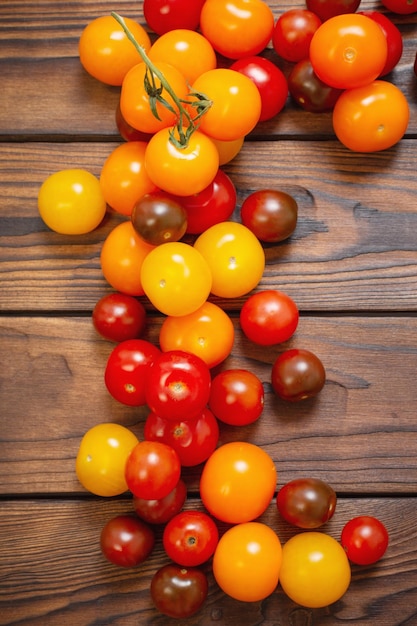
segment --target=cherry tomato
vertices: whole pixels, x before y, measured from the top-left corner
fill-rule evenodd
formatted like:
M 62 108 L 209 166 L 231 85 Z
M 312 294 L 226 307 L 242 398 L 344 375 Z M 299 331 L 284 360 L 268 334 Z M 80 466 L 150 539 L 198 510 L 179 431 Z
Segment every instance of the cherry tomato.
M 191 2 L 188 0 L 143 0 L 143 11 L 146 22 L 153 31 L 159 35 L 161 35 L 171 30 L 185 28 L 185 29 L 196 30 L 199 25 L 201 10 L 205 0 L 194 0 Z
M 390 72 L 398 63 L 401 58 L 403 50 L 403 41 L 401 33 L 397 26 L 384 14 L 380 12 L 368 10 L 369 11 L 361 11 L 360 14 L 363 14 L 377 22 L 385 34 L 387 42 L 388 50 L 386 63 L 379 76 L 384 76 Z
M 401 140 L 407 129 L 409 118 L 409 106 L 404 94 L 392 82 L 377 80 L 364 87 L 346 90 L 339 98 L 333 110 L 333 128 L 338 139 L 350 150 L 360 152 L 371 152 L 384 150 L 393 146 Z
M 127 123 L 122 114 L 120 108 L 120 100 L 116 107 L 115 116 L 115 120 L 117 128 L 122 138 L 126 141 L 139 141 L 148 142 L 152 136 L 152 134 L 142 132 L 134 128 L 129 124 Z
M 154 575 L 151 582 L 150 592 L 153 601 L 159 612 L 174 618 L 186 618 L 192 616 L 200 610 L 206 600 L 208 593 L 208 582 L 206 574 L 197 568 L 188 568 L 174 564 L 168 564 L 159 569 Z
M 296 64 L 289 73 L 288 80 L 289 92 L 296 103 L 301 106 L 304 110 L 315 113 L 319 113 L 332 110 L 343 90 L 337 89 L 328 85 L 318 78 L 309 59 L 304 59 Z
M 287 80 L 283 72 L 273 63 L 268 59 L 258 56 L 251 56 L 235 61 L 229 68 L 244 74 L 252 80 L 258 89 L 261 97 L 261 111 L 259 121 L 265 121 L 273 118 L 284 108 L 288 95 L 288 87 Z
M 200 19 L 200 27 L 203 34 L 211 43 L 217 52 L 226 57 L 236 59 L 260 53 L 270 41 L 274 24 L 274 16 L 267 3 L 260 0 L 206 0 L 202 8 Z
M 393 13 L 400 15 L 405 15 L 412 14 L 417 12 L 417 0 L 381 0 L 381 4 L 387 9 Z
M 176 419 L 163 418 L 152 412 L 148 415 L 144 429 L 144 438 L 150 441 L 162 441 L 177 451 L 182 467 L 190 467 L 198 465 L 206 461 L 216 448 L 219 437 L 219 430 L 218 423 L 214 415 L 208 408 L 204 408 L 201 412 L 192 418 L 187 420 L 180 417 Z
M 212 302 L 206 301 L 201 307 L 194 312 L 183 316 L 170 316 L 166 317 L 160 329 L 159 340 L 162 351 L 177 350 L 182 350 L 198 355 L 211 369 L 229 357 L 233 347 L 235 334 L 233 323 L 225 311 Z
M 260 189 L 246 196 L 242 204 L 240 212 L 242 224 L 249 228 L 259 240 L 269 243 L 279 242 L 288 238 L 294 231 L 296 227 L 298 216 L 298 206 L 296 201 L 291 195 L 279 190 L 269 189 Z
M 113 17 L 105 15 L 92 20 L 83 30 L 79 41 L 79 57 L 84 69 L 95 78 L 109 85 L 120 86 L 127 72 L 135 65 L 141 61 L 141 57 L 125 33 L 123 29 Z M 145 30 L 140 24 L 129 18 L 124 18 L 126 25 L 136 40 L 147 52 L 151 48 L 151 42 L 149 36 Z
M 281 14 L 275 24 L 272 36 L 272 41 L 273 47 L 277 54 L 284 59 L 290 62 L 297 62 L 308 57 L 311 40 L 315 32 L 323 21 L 313 12 L 306 9 L 290 9 Z
M 282 559 L 282 549 L 280 541 L 275 532 L 266 524 L 258 522 L 248 522 L 234 526 L 226 531 L 219 540 L 213 559 L 213 573 L 217 583 L 223 591 L 234 599 L 246 602 L 258 602 L 272 594 L 277 587 Z
M 161 312 L 169 316 L 186 315 L 192 313 L 202 306 L 210 292 L 212 284 L 212 278 L 209 265 L 199 250 L 188 244 L 181 242 L 170 242 L 159 245 L 147 255 L 142 264 L 140 274 L 141 283 L 144 291 L 152 304 Z
M 322 480 L 314 478 L 299 478 L 286 483 L 279 491 L 277 497 L 277 507 L 280 514 L 288 523 L 303 529 L 313 529 L 318 528 L 323 525 L 333 517 L 336 507 L 337 497 L 333 488 Z
M 194 244 L 194 248 L 202 255 L 210 268 L 212 279 L 211 291 L 214 295 L 227 298 L 235 298 L 248 293 L 257 286 L 261 279 L 265 268 L 265 253 L 258 239 L 247 227 L 237 222 L 228 221 L 216 224 L 200 234 Z
M 144 195 L 154 191 L 156 187 L 149 177 L 145 168 L 145 155 L 147 143 L 140 141 L 131 141 L 119 145 L 111 152 L 105 161 L 100 174 L 100 184 L 103 195 L 110 208 L 123 215 L 130 216 L 136 201 Z
M 384 524 L 378 519 L 371 516 L 362 515 L 352 519 L 346 523 L 342 530 L 341 537 L 341 543 L 346 553 L 349 560 L 353 563 L 360 565 L 369 565 L 375 563 L 380 560 L 385 553 L 388 546 L 389 540 L 388 532 Z
M 209 402 L 209 407 L 217 418 L 223 422 L 232 425 L 246 425 L 254 422 L 261 416 L 264 406 L 264 389 L 261 380 L 254 374 L 247 370 L 237 368 L 225 370 L 216 375 L 212 380 Z
M 274 392 L 284 400 L 294 402 L 300 401 L 318 395 L 324 386 L 326 377 L 325 369 L 319 357 L 309 350 L 301 349 L 290 349 L 280 354 L 274 361 L 271 373 L 271 381 Z
M 250 340 L 260 345 L 269 346 L 287 341 L 295 332 L 297 328 L 299 319 L 299 314 L 297 306 L 293 300 L 286 294 L 282 292 L 274 290 L 264 290 L 251 295 L 245 302 L 240 311 L 240 325 L 246 337 Z
M 385 35 L 377 23 L 365 15 L 355 14 L 338 15 L 327 20 L 314 33 L 310 46 L 310 58 L 314 71 L 321 80 L 330 86 L 340 89 L 349 89 L 367 85 L 373 81 L 379 76 L 385 65 L 387 57 L 387 43 Z
M 107 361 L 104 378 L 107 389 L 114 399 L 129 406 L 142 406 L 146 403 L 145 394 L 145 374 L 150 363 L 159 356 L 160 350 L 154 345 L 146 340 L 138 339 L 131 339 L 119 343 L 112 351 Z
M 83 436 L 77 453 L 75 467 L 77 477 L 83 487 L 95 495 L 110 497 L 120 495 L 128 490 L 124 472 L 127 457 L 139 441 L 132 431 L 122 425 L 111 423 L 101 423 L 89 429 Z
M 217 527 L 212 518 L 204 512 L 195 510 L 188 510 L 179 513 L 170 520 L 165 527 L 163 533 L 163 544 L 166 554 L 177 564 L 188 567 L 192 567 L 200 565 L 209 560 L 213 555 L 219 539 L 219 535 Z
M 146 311 L 142 303 L 132 296 L 120 293 L 112 293 L 104 296 L 96 303 L 92 315 L 93 324 L 97 332 L 106 339 L 117 342 L 139 338 L 144 331 L 146 324 Z
M 203 504 L 211 515 L 224 522 L 235 524 L 252 521 L 263 513 L 271 502 L 276 486 L 277 473 L 272 458 L 260 447 L 250 443 L 237 441 L 224 444 L 215 450 L 206 462 L 201 475 L 200 484 L 200 493 Z
M 124 567 L 134 567 L 145 561 L 152 552 L 155 542 L 155 536 L 152 529 L 134 516 L 130 515 L 119 515 L 109 520 L 102 529 L 100 537 L 100 544 L 101 550 L 105 557 L 111 562 L 116 565 Z
M 126 461 L 125 470 L 125 476 L 128 487 L 134 496 L 151 500 L 164 498 L 174 489 L 180 479 L 181 469 L 180 461 L 177 453 L 169 446 L 161 442 L 141 441 L 132 449 Z
M 175 515 L 180 512 L 186 500 L 187 494 L 187 489 L 184 481 L 181 478 L 171 492 L 166 496 L 160 499 L 146 499 L 133 496 L 133 507 L 137 515 L 149 524 L 165 524 Z
M 244 143 L 244 137 L 240 137 L 236 139 L 228 141 L 224 141 L 216 139 L 212 137 L 211 138 L 217 149 L 219 154 L 219 166 L 224 165 L 228 163 L 234 159 L 240 151 Z
M 172 420 L 183 419 L 190 419 L 197 416 L 205 407 L 208 401 L 210 391 L 211 379 L 210 371 L 206 363 L 196 355 L 179 350 L 172 350 L 161 354 L 153 360 L 146 373 L 145 388 L 146 401 L 151 411 L 163 418 Z
M 135 204 L 132 211 L 131 220 L 134 228 L 141 238 L 151 245 L 156 246 L 169 241 L 178 241 L 185 234 L 187 226 L 187 214 L 183 207 L 177 202 L 162 192 L 154 192 L 143 195 Z
M 75 235 L 83 234 L 93 231 L 102 221 L 106 212 L 106 202 L 101 190 L 99 182 L 93 174 L 83 169 L 69 169 L 56 172 L 47 177 L 41 186 L 38 195 L 38 210 L 43 221 L 50 229 L 60 234 Z
M 280 576 L 280 583 L 285 593 L 295 602 L 305 607 L 314 608 L 326 607 L 340 599 L 348 589 L 351 577 L 350 565 L 344 550 L 337 540 L 324 533 L 316 531 L 305 531 L 290 538 L 283 546 Z
M 307 8 L 314 13 L 323 21 L 335 16 L 350 13 L 355 13 L 360 5 L 360 0 L 306 0 L 306 4 Z

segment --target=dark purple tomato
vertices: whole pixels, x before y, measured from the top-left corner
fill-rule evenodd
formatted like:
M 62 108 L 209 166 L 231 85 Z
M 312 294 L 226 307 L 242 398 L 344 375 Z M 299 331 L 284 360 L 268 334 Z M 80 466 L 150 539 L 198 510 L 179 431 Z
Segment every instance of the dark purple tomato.
M 271 381 L 274 392 L 282 399 L 287 401 L 294 402 L 300 401 L 317 395 L 322 389 L 325 383 L 326 377 L 325 369 L 322 362 L 315 354 L 308 350 L 304 349 L 291 349 L 282 353 L 278 356 L 273 364 L 271 375 Z
M 384 76 L 390 72 L 398 63 L 402 55 L 403 49 L 403 41 L 401 33 L 397 26 L 384 14 L 378 11 L 367 10 L 358 13 L 369 17 L 379 24 L 385 35 L 387 42 L 388 51 L 387 52 L 387 59 L 385 65 L 380 74 L 380 76 Z
M 153 530 L 142 521 L 131 515 L 120 515 L 113 518 L 106 523 L 101 532 L 100 539 L 100 547 L 105 557 L 114 564 L 125 567 L 133 567 L 141 563 L 149 556 L 153 549 L 155 541 L 155 536 Z
M 262 189 L 254 192 L 245 198 L 242 204 L 240 213 L 242 223 L 253 232 L 259 240 L 268 243 L 280 242 L 288 238 L 294 231 L 297 223 L 298 213 L 298 206 L 296 200 L 290 195 L 282 191 L 270 189 Z
M 314 33 L 322 23 L 321 19 L 314 13 L 306 9 L 291 9 L 282 13 L 275 24 L 272 39 L 273 46 L 277 54 L 282 58 L 290 62 L 297 62 L 303 59 L 308 58 L 310 43 Z
M 333 16 L 350 13 L 355 13 L 360 5 L 361 0 L 306 0 L 306 4 L 307 8 L 314 13 L 323 21 L 325 21 Z
M 153 192 L 144 195 L 137 201 L 133 208 L 131 216 L 132 225 L 139 236 L 147 243 L 154 246 L 173 241 L 174 242 L 179 241 L 185 233 L 187 228 L 187 214 L 181 204 L 162 192 Z
M 113 293 L 104 296 L 96 303 L 92 315 L 93 324 L 97 332 L 106 339 L 117 342 L 121 342 L 130 339 L 140 338 L 146 326 L 146 311 L 142 303 L 132 296 L 121 293 Z
M 160 499 L 146 499 L 133 496 L 133 507 L 138 516 L 146 522 L 152 524 L 164 524 L 170 520 L 175 515 L 180 512 L 185 502 L 187 495 L 187 489 L 184 482 L 181 478 L 172 491 L 166 496 Z
M 201 609 L 207 597 L 208 591 L 208 582 L 206 574 L 197 568 L 190 568 L 173 564 L 168 564 L 159 569 L 154 575 L 151 582 L 150 592 L 153 601 L 158 611 L 170 617 L 177 618 L 186 618 L 191 616 Z
M 337 497 L 333 488 L 322 480 L 314 478 L 299 478 L 291 481 L 284 485 L 279 491 L 277 497 L 277 507 L 280 514 L 288 523 L 303 529 L 313 529 L 318 528 L 323 525 L 333 517 L 336 507 Z
M 331 111 L 334 107 L 342 91 L 326 84 L 316 75 L 309 59 L 305 59 L 298 62 L 292 69 L 288 77 L 289 92 L 294 101 L 305 110 L 314 113 L 321 113 L 327 111 Z

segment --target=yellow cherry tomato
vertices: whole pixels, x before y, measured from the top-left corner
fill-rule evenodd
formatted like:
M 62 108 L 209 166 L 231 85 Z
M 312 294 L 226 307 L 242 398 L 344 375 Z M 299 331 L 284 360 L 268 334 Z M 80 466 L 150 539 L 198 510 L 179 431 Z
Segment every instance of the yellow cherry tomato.
M 219 164 L 220 166 L 228 163 L 235 158 L 240 151 L 243 146 L 244 142 L 244 136 L 236 139 L 228 141 L 223 141 L 212 138 L 212 140 L 216 147 L 218 151 L 219 155 Z

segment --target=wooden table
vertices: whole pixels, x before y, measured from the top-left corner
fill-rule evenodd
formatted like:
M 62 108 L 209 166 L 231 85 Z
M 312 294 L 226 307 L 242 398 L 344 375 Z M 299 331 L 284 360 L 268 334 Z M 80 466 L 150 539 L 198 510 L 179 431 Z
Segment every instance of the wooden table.
M 309 610 L 296 606 L 279 590 L 262 603 L 247 604 L 227 598 L 216 586 L 208 567 L 210 594 L 203 610 L 190 620 L 171 620 L 155 612 L 148 592 L 152 574 L 166 561 L 159 538 L 152 556 L 138 569 L 116 568 L 101 556 L 98 540 L 102 525 L 116 513 L 132 512 L 131 495 L 106 500 L 88 495 L 76 481 L 74 462 L 80 440 L 87 429 L 100 422 L 117 421 L 141 436 L 146 412 L 125 407 L 110 398 L 103 381 L 104 364 L 113 346 L 94 333 L 90 314 L 99 297 L 111 291 L 101 275 L 99 256 L 104 237 L 121 220 L 110 214 L 94 233 L 73 238 L 50 232 L 37 213 L 37 193 L 42 182 L 51 172 L 70 167 L 84 167 L 98 176 L 105 158 L 121 140 L 113 118 L 120 90 L 100 84 L 82 70 L 76 49 L 81 30 L 90 20 L 113 10 L 143 22 L 142 2 L 106 1 L 6 0 L 0 7 L 1 106 L 0 111 L 0 313 L 0 494 L 0 624 L 51 625 L 136 625 L 177 623 L 207 625 L 327 626 L 346 621 L 357 626 L 417 625 L 417 386 L 415 381 L 417 369 L 417 82 L 412 67 L 417 47 L 416 17 L 392 16 L 404 35 L 404 53 L 401 62 L 389 78 L 405 92 L 412 112 L 406 137 L 394 148 L 377 154 L 355 154 L 340 146 L 332 131 L 330 114 L 308 114 L 290 103 L 275 120 L 261 124 L 248 138 L 239 156 L 225 168 L 238 189 L 238 207 L 251 190 L 271 186 L 293 194 L 299 205 L 298 227 L 289 241 L 266 249 L 267 267 L 259 288 L 279 288 L 294 298 L 301 311 L 299 328 L 288 344 L 267 350 L 249 344 L 238 331 L 237 314 L 243 300 L 219 303 L 228 308 L 237 328 L 234 350 L 224 366 L 248 367 L 263 379 L 266 393 L 265 412 L 258 424 L 239 430 L 221 428 L 221 443 L 242 437 L 264 447 L 275 459 L 280 485 L 296 477 L 314 476 L 329 482 L 339 494 L 336 514 L 323 530 L 338 539 L 343 525 L 352 517 L 364 513 L 380 517 L 390 532 L 390 546 L 382 562 L 370 567 L 353 567 L 352 585 L 342 600 L 325 609 Z M 316 400 L 290 407 L 276 399 L 268 382 L 273 357 L 288 346 L 306 347 L 320 355 L 328 372 L 325 388 Z M 295 531 L 278 518 L 274 502 L 262 519 L 273 526 L 284 543 Z M 183 472 L 189 489 L 188 507 L 198 507 L 198 467 Z M 161 318 L 150 311 L 147 338 L 156 341 Z M 269 2 L 276 16 L 301 2 Z M 375 1 L 364 1 L 360 9 L 381 8 Z M 286 72 L 290 68 L 269 53 Z

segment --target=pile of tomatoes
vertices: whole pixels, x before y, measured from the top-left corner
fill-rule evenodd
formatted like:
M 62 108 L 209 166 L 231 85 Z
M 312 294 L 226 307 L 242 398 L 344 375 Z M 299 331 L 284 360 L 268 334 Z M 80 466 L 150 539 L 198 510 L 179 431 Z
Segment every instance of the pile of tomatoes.
M 100 423 L 83 435 L 76 461 L 76 473 L 84 488 L 101 497 L 132 493 L 134 515 L 122 515 L 110 520 L 101 531 L 100 545 L 106 558 L 118 566 L 135 567 L 150 555 L 155 545 L 155 527 L 162 528 L 162 543 L 170 563 L 155 572 L 149 591 L 158 610 L 173 617 L 187 617 L 200 609 L 208 593 L 207 575 L 198 567 L 211 561 L 214 578 L 221 589 L 233 598 L 249 602 L 263 600 L 280 585 L 289 597 L 305 607 L 322 607 L 337 601 L 350 586 L 350 563 L 372 564 L 384 555 L 389 537 L 385 526 L 374 517 L 360 516 L 345 524 L 340 542 L 319 530 L 335 513 L 337 497 L 331 486 L 315 478 L 296 479 L 283 486 L 276 497 L 277 512 L 288 523 L 302 530 L 282 546 L 277 534 L 259 519 L 275 498 L 277 473 L 274 461 L 263 449 L 245 440 L 218 445 L 221 424 L 244 426 L 260 419 L 264 406 L 263 382 L 249 370 L 220 368 L 234 348 L 234 326 L 228 314 L 209 297 L 246 298 L 239 314 L 240 327 L 248 340 L 265 347 L 284 343 L 295 334 L 300 316 L 296 303 L 282 291 L 258 289 L 265 267 L 264 243 L 280 242 L 291 236 L 297 224 L 297 202 L 282 190 L 260 189 L 244 198 L 237 221 L 233 219 L 237 196 L 235 186 L 221 167 L 237 156 L 247 135 L 258 123 L 279 115 L 289 95 L 306 110 L 317 112 L 332 110 L 335 135 L 350 149 L 360 151 L 382 150 L 402 138 L 408 124 L 408 106 L 402 93 L 389 81 L 380 79 L 394 68 L 402 54 L 402 38 L 390 19 L 376 12 L 358 13 L 359 1 L 308 0 L 306 8 L 284 12 L 276 21 L 267 3 L 260 0 L 143 1 L 148 29 L 116 13 L 93 20 L 81 34 L 79 46 L 81 65 L 96 79 L 121 89 L 116 122 L 124 142 L 116 147 L 103 164 L 99 180 L 84 170 L 66 170 L 50 175 L 39 191 L 39 211 L 47 226 L 62 234 L 82 234 L 97 228 L 109 208 L 124 218 L 104 240 L 100 259 L 103 276 L 115 292 L 101 298 L 93 312 L 93 324 L 98 333 L 115 344 L 104 369 L 105 386 L 115 400 L 125 405 L 148 408 L 143 442 L 129 429 L 113 423 Z M 321 392 L 327 376 L 320 357 L 300 347 L 281 352 L 272 365 L 270 382 L 275 393 L 286 402 L 300 402 Z M 200 494 L 204 510 L 183 509 L 188 495 L 181 469 L 201 465 Z M 163 315 L 157 346 L 143 338 L 150 308 Z M 294 65 L 288 76 L 261 53 L 271 43 L 275 54 Z M 410 8 L 403 0 L 388 0 L 400 9 Z M 217 521 L 229 527 L 220 537 Z

